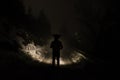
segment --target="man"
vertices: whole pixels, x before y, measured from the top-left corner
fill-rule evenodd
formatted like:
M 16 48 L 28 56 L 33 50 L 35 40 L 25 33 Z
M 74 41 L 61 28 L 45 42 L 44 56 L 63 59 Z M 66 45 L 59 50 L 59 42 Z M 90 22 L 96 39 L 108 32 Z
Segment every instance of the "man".
M 55 66 L 55 61 L 57 58 L 57 65 L 59 68 L 59 62 L 60 64 L 59 60 L 60 56 L 60 51 L 63 47 L 63 46 L 60 40 L 59 41 L 60 35 L 56 34 L 52 36 L 54 36 L 54 42 L 53 40 L 50 46 L 50 49 L 51 47 L 53 52 L 52 53 L 52 65 Z

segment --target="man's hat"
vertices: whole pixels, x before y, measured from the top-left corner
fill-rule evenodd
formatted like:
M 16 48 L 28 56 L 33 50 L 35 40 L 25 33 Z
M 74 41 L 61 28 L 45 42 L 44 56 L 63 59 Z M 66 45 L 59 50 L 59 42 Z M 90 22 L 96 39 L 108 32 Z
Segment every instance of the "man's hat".
M 53 34 L 54 37 L 56 38 L 60 38 L 61 35 L 57 34 Z

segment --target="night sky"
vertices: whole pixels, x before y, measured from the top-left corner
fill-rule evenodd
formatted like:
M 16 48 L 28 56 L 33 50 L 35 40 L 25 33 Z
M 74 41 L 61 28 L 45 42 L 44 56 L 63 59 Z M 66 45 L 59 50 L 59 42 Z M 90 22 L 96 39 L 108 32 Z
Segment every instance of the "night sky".
M 77 27 L 83 27 L 81 26 L 80 25 L 80 21 L 79 23 L 76 17 L 78 17 L 78 15 L 76 15 L 75 4 L 77 4 L 78 0 L 24 0 L 24 3 L 26 7 L 26 9 L 30 7 L 31 9 L 32 7 L 32 14 L 37 17 L 39 13 L 40 10 L 43 9 L 44 9 L 45 13 L 47 16 L 52 26 L 52 33 L 61 33 L 60 28 L 61 27 L 67 27 L 67 29 L 70 27 L 75 27 L 71 29 L 75 30 L 73 29 L 76 27 L 76 29 L 80 29 L 78 28 Z M 110 1 L 108 2 L 105 0 L 106 1 L 102 0 L 83 0 L 85 1 L 80 1 L 80 6 L 82 9 L 86 9 L 87 7 L 87 11 L 89 10 L 93 10 L 93 15 L 100 14 L 97 16 L 104 16 L 106 14 L 105 10 L 110 7 L 111 4 Z M 97 29 L 98 29 L 98 27 L 96 23 L 94 24 L 97 26 L 92 28 Z M 93 9 L 88 9 L 91 7 Z M 101 13 L 96 13 L 96 12 L 100 12 Z M 89 17 L 89 12 L 88 15 Z M 80 15 L 83 16 L 85 15 Z
M 60 27 L 62 27 L 66 24 L 68 24 L 72 22 L 70 21 L 74 21 L 75 14 L 74 9 L 74 1 L 72 0 L 24 0 L 24 5 L 25 3 L 26 8 L 31 7 L 32 9 L 32 11 L 33 15 L 37 17 L 37 14 L 38 16 L 40 10 L 43 9 L 44 9 L 45 13 L 49 20 L 52 26 L 52 33 L 62 33 L 59 31 Z

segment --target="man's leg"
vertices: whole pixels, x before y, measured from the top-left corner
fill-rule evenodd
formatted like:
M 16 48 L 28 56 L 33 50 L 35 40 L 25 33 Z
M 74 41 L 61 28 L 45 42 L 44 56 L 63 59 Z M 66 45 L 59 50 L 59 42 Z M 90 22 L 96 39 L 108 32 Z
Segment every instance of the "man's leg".
M 53 56 L 52 61 L 52 66 L 55 66 L 55 56 Z
M 60 60 L 58 56 L 57 58 L 57 64 L 58 68 L 60 64 Z

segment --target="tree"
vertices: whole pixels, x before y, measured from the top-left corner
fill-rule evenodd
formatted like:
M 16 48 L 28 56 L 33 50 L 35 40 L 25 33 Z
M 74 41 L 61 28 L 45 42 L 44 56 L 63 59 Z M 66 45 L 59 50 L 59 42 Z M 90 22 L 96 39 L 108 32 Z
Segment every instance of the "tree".
M 111 5 L 112 7 L 112 3 L 110 0 L 109 2 L 106 0 L 102 1 L 104 0 L 87 0 L 81 1 L 83 0 L 78 0 L 78 1 L 75 7 L 76 7 L 76 12 L 78 16 L 79 17 L 77 17 L 81 25 L 82 24 L 86 25 L 85 27 L 89 29 L 91 33 L 88 35 L 92 38 L 86 38 L 93 44 L 90 46 L 94 46 L 93 51 L 91 54 L 93 54 L 95 56 L 100 57 L 106 59 L 106 55 L 108 57 L 109 54 L 106 53 L 110 51 L 107 50 L 108 44 L 109 45 L 108 43 L 111 35 L 112 23 L 112 13 L 113 11 Z M 103 51 L 105 51 L 106 49 L 106 52 Z M 85 46 L 87 46 L 86 44 Z
M 41 34 L 40 35 L 44 37 L 46 37 L 50 36 L 51 32 L 51 26 L 49 21 L 48 20 L 48 19 L 45 14 L 44 10 L 42 8 L 42 11 L 41 9 L 38 17 L 38 21 L 40 29 L 39 33 L 40 31 Z
M 9 23 L 14 25 L 18 24 L 22 24 L 24 19 L 25 13 L 25 11 L 22 1 L 18 0 L 2 0 L 0 3 L 1 3 L 0 10 L 1 8 L 1 13 L 0 14 L 2 15 L 0 15 L 2 18 L 0 19 L 5 19 L 6 18 Z

